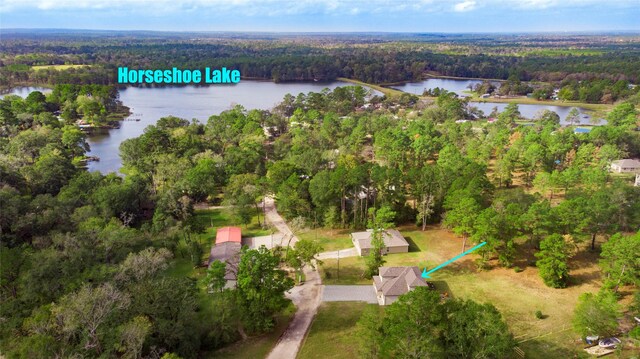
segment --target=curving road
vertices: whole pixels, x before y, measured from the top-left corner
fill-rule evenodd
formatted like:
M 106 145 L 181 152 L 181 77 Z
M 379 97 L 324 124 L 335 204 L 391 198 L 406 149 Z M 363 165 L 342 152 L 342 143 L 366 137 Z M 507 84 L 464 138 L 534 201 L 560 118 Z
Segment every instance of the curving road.
M 304 271 L 306 278 L 305 283 L 299 286 L 294 287 L 287 295 L 293 302 L 298 309 L 288 327 L 267 357 L 267 359 L 295 359 L 313 319 L 321 302 L 322 296 L 322 288 L 321 279 L 318 272 L 306 267 Z M 289 243 L 293 247 L 298 240 L 284 220 L 277 212 L 273 198 L 267 197 L 265 200 L 265 217 L 284 237 Z

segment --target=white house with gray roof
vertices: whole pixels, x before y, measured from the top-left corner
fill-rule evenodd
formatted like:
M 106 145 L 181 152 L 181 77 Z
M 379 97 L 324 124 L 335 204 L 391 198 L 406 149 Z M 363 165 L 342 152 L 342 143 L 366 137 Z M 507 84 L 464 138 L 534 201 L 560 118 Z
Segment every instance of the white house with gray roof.
M 377 300 L 380 305 L 388 305 L 396 301 L 398 297 L 418 287 L 430 287 L 421 276 L 421 273 L 418 267 L 413 266 L 411 267 L 380 267 L 378 276 L 373 276 L 373 285 L 376 292 Z
M 640 173 L 640 160 L 632 159 L 623 159 L 621 160 L 613 161 L 611 165 L 611 171 L 617 173 Z
M 383 254 L 394 253 L 404 253 L 408 252 L 409 244 L 399 231 L 395 229 L 387 229 L 382 232 L 382 235 L 384 243 L 384 247 L 382 251 Z M 366 230 L 368 231 L 351 233 L 352 241 L 360 256 L 367 256 L 373 247 L 372 243 L 373 235 L 373 229 Z

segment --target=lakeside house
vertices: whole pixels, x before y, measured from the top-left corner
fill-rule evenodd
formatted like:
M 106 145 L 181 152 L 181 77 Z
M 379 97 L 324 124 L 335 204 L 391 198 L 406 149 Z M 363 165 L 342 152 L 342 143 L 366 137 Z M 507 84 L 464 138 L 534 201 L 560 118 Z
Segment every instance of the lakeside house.
M 383 254 L 394 253 L 404 253 L 408 252 L 409 244 L 399 231 L 395 229 L 387 229 L 382 232 L 382 236 L 384 243 L 384 247 L 382 251 Z M 373 246 L 372 244 L 373 230 L 371 229 L 366 230 L 368 231 L 351 233 L 352 241 L 360 256 L 364 256 L 368 255 Z
M 610 168 L 611 171 L 617 173 L 640 173 L 640 160 L 634 159 L 623 159 L 617 160 L 612 162 Z
M 373 276 L 373 284 L 379 305 L 389 305 L 396 301 L 398 297 L 418 287 L 430 287 L 421 276 L 421 273 L 418 267 L 413 266 L 411 267 L 380 267 L 378 276 Z
M 232 288 L 236 286 L 237 280 L 237 269 L 240 258 L 241 246 L 241 229 L 238 227 L 224 227 L 217 230 L 215 245 L 212 246 L 210 253 L 208 265 L 210 266 L 215 261 L 219 261 L 226 264 L 226 270 L 225 277 L 226 283 L 225 288 Z

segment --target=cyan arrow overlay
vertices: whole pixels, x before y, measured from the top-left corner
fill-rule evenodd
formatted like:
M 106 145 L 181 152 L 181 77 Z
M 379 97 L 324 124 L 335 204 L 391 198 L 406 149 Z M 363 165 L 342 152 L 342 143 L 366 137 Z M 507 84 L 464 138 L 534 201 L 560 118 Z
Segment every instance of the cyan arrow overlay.
M 466 251 L 441 264 L 434 268 L 428 271 L 425 268 L 422 273 L 422 278 L 430 278 L 429 274 L 434 272 L 446 266 L 455 261 L 468 254 L 469 254 L 483 246 L 486 245 L 486 242 L 483 242 Z

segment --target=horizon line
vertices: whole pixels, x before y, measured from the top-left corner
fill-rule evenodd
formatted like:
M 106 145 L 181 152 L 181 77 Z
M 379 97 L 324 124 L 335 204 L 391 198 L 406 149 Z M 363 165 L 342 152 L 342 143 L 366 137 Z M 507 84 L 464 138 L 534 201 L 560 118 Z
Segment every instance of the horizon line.
M 89 29 L 85 28 L 27 27 L 18 27 L 4 28 L 0 26 L 0 32 L 5 31 L 62 31 L 85 32 L 144 32 L 167 33 L 203 33 L 207 34 L 220 33 L 269 34 L 410 34 L 446 34 L 450 35 L 463 34 L 468 35 L 476 34 L 480 35 L 493 34 L 555 34 L 560 35 L 583 34 L 597 34 L 616 33 L 635 34 L 640 35 L 640 29 L 610 30 L 577 30 L 567 31 L 551 30 L 547 31 L 533 30 L 529 31 L 525 30 L 501 31 L 481 31 L 477 32 L 467 31 L 453 32 L 455 31 L 415 31 L 417 32 L 404 31 L 313 31 L 251 30 L 168 30 L 146 29 Z

